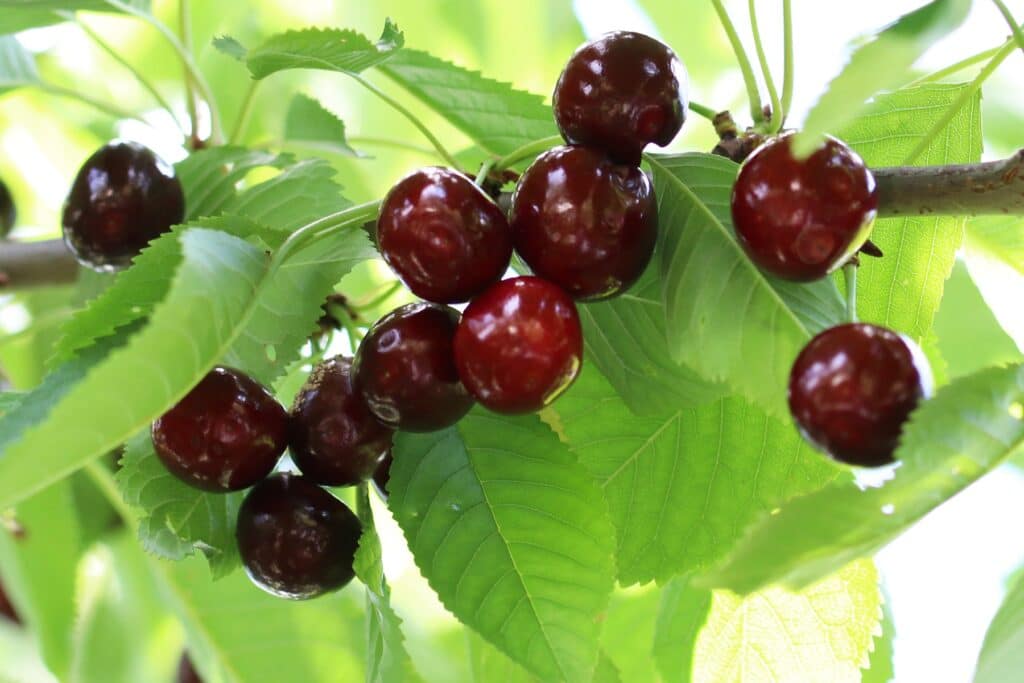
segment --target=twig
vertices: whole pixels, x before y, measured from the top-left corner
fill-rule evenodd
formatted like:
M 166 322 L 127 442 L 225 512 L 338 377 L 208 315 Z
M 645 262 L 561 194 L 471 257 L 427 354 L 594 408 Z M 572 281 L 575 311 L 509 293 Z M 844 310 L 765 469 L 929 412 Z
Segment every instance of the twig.
M 70 283 L 77 280 L 79 265 L 61 240 L 20 243 L 0 240 L 0 293 L 30 287 Z

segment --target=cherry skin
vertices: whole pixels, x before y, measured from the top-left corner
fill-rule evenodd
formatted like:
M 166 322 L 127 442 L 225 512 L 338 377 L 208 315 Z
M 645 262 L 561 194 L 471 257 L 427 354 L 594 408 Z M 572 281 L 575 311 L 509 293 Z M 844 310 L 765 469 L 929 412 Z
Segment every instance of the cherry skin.
M 0 180 L 0 239 L 6 237 L 12 230 L 16 220 L 16 211 L 13 199 L 6 185 Z
M 390 472 L 393 461 L 393 455 L 391 450 L 389 449 L 374 471 L 372 477 L 372 481 L 377 492 L 382 499 L 386 501 L 388 497 L 387 485 L 390 479 Z
M 361 343 L 352 365 L 356 388 L 373 414 L 387 426 L 405 431 L 424 432 L 439 430 L 452 425 L 470 410 L 474 401 L 460 381 L 455 366 L 452 344 L 459 318 L 458 312 L 449 307 L 436 304 L 418 303 L 400 307 L 377 321 Z
M 572 55 L 555 86 L 553 100 L 555 118 L 562 135 L 569 143 L 589 145 L 605 149 L 617 162 L 638 165 L 644 148 L 650 142 L 664 147 L 675 138 L 684 123 L 688 104 L 687 77 L 683 64 L 669 47 L 648 36 L 633 32 L 613 32 L 582 46 Z
M 193 487 L 212 492 L 227 492 L 248 488 L 271 473 L 284 450 L 287 442 L 288 413 L 264 387 L 243 373 L 219 366 L 206 375 L 181 401 L 153 423 L 151 430 L 153 442 L 157 455 L 172 474 Z
M 453 303 L 467 301 L 501 279 L 509 264 L 512 251 L 512 239 L 506 216 L 491 199 L 467 177 L 453 170 L 433 167 L 421 169 L 405 177 L 392 188 L 383 202 L 377 226 L 377 242 L 385 261 L 395 270 L 412 292 L 421 298 L 438 303 Z
M 113 270 L 126 266 L 152 240 L 182 221 L 185 215 L 185 201 L 182 187 L 171 166 L 160 159 L 148 148 L 132 142 L 114 142 L 103 147 L 91 156 L 80 169 L 73 183 L 64 208 L 63 219 L 64 239 L 71 251 L 82 264 L 98 270 Z
M 623 292 L 639 278 L 650 261 L 657 239 L 657 205 L 652 185 L 645 173 L 635 166 L 617 165 L 596 149 L 571 146 L 553 149 L 540 156 L 521 177 L 512 199 L 511 222 L 516 250 L 537 275 L 559 286 L 576 299 L 590 301 L 610 298 Z
M 331 486 L 348 486 L 355 485 L 370 478 L 390 447 L 393 431 L 379 423 L 353 388 L 351 376 L 351 359 L 336 356 L 317 365 L 295 399 L 291 412 L 289 430 L 289 449 L 292 459 L 305 476 L 316 483 Z
M 498 413 L 517 414 L 538 411 L 553 401 L 571 385 L 581 369 L 583 347 L 581 326 L 576 308 L 571 298 L 560 288 L 538 277 L 520 277 L 500 282 L 471 303 L 465 311 L 455 337 L 455 359 L 460 376 L 467 389 L 484 406 Z
M 353 564 L 361 532 L 361 523 L 346 505 L 327 491 L 304 477 L 285 473 L 278 473 L 254 486 L 245 498 L 239 511 L 236 536 L 243 564 L 249 577 L 257 586 L 274 595 L 294 599 L 309 599 L 339 589 L 351 581 L 354 576 Z
M 842 142 L 831 137 L 807 159 L 799 160 L 792 155 L 792 135 L 784 135 L 765 144 L 748 157 L 742 166 L 734 187 L 731 203 L 733 221 L 739 242 L 753 262 L 769 274 L 792 281 L 811 281 L 820 279 L 844 264 L 867 240 L 877 213 L 878 193 L 874 177 L 861 158 Z
M 911 340 L 885 328 L 867 324 L 854 323 L 837 326 L 820 333 L 800 352 L 791 372 L 789 386 L 789 403 L 792 414 L 804 437 L 837 460 L 849 464 L 870 467 L 891 463 L 904 424 L 919 402 L 931 394 L 932 378 L 928 363 L 919 347 Z

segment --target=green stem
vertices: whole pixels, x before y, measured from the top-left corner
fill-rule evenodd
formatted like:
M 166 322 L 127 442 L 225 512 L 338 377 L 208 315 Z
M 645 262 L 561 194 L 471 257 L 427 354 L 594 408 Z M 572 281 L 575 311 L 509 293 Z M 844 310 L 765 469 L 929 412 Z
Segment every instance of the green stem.
M 783 89 L 781 99 L 782 114 L 779 118 L 780 127 L 785 124 L 785 119 L 791 110 L 794 90 L 795 70 L 793 27 L 791 0 L 783 0 L 784 46 L 784 70 Z
M 757 56 L 771 104 L 771 117 L 768 132 L 772 134 L 777 133 L 780 128 L 785 115 L 782 107 L 777 88 L 772 77 L 766 54 L 763 45 L 756 13 L 756 0 L 748 0 L 751 27 Z
M 843 272 L 846 289 L 846 294 L 847 316 L 850 322 L 858 322 L 856 307 L 857 295 L 857 275 L 858 265 L 849 261 L 843 268 Z
M 477 186 L 482 186 L 490 174 L 496 163 L 494 159 L 489 159 L 482 164 L 474 181 Z
M 43 92 L 49 94 L 76 100 L 116 119 L 123 119 L 136 120 L 152 127 L 152 125 L 134 113 L 75 90 L 49 83 L 43 82 L 34 85 Z
M 432 148 L 423 147 L 400 141 L 392 140 L 385 138 L 366 136 L 352 136 L 347 138 L 350 145 L 354 146 L 361 145 L 374 146 L 411 152 L 435 158 L 439 156 L 436 149 Z
M 937 82 L 977 64 L 987 61 L 999 53 L 999 51 L 1012 41 L 1006 41 L 1000 46 L 978 53 L 940 70 L 920 77 L 909 83 L 906 87 L 911 87 L 927 83 Z
M 112 474 L 100 464 L 99 460 L 94 460 L 84 465 L 83 470 L 107 501 L 118 513 L 124 522 L 135 532 L 137 524 L 137 516 L 124 499 Z
M 199 123 L 197 85 L 189 70 L 187 63 L 183 59 L 184 83 L 186 95 L 187 109 L 191 125 L 193 148 L 200 142 L 199 133 Z M 192 56 L 191 18 L 189 0 L 179 0 L 179 10 L 178 14 L 179 24 L 179 39 L 186 53 Z
M 353 310 L 358 312 L 371 311 L 385 302 L 397 293 L 403 286 L 401 282 L 396 280 L 386 287 L 386 289 L 373 297 L 367 302 L 352 306 Z
M 371 92 L 409 120 L 431 144 L 446 163 L 453 168 L 457 168 L 460 164 L 424 124 L 404 106 L 372 83 L 360 75 L 352 73 L 349 75 Z
M 493 169 L 500 172 L 524 160 L 532 159 L 541 154 L 554 147 L 564 144 L 564 139 L 560 136 L 550 136 L 545 138 L 539 139 L 523 145 L 504 156 L 494 161 Z
M 1024 34 L 1011 13 L 1002 0 L 993 0 L 999 10 L 1010 27 L 1013 36 L 1018 46 L 1024 51 Z
M 328 235 L 339 229 L 355 222 L 361 224 L 377 218 L 382 200 L 376 200 L 330 214 L 308 224 L 297 230 L 289 236 L 277 251 L 268 267 L 269 272 L 273 272 L 296 250 L 306 245 L 307 240 L 316 240 Z
M 258 89 L 259 85 L 262 81 L 256 80 L 252 80 L 245 96 L 233 129 L 228 139 L 230 145 L 238 143 L 244 134 L 253 108 L 256 93 Z
M 721 0 L 711 0 L 718 15 L 721 24 L 726 33 L 735 55 L 745 83 L 749 98 L 752 118 L 755 123 L 761 123 L 764 119 L 763 107 L 756 78 L 750 61 L 734 26 Z
M 208 83 L 199 69 L 191 53 L 171 30 L 151 13 L 137 8 L 120 0 L 104 0 L 108 5 L 137 18 L 149 24 L 158 31 L 178 54 L 189 74 L 200 91 L 210 110 L 212 135 L 215 144 L 221 144 L 223 140 L 223 132 L 220 117 L 212 91 Z
M 128 71 L 143 88 L 150 94 L 160 107 L 166 111 L 175 123 L 184 138 L 187 134 L 183 125 L 177 118 L 171 105 L 148 78 L 117 50 L 72 12 L 59 12 L 60 16 L 75 23 L 93 42 L 109 56 Z
M 712 122 L 713 122 L 718 112 L 709 107 L 693 101 L 690 101 L 688 105 L 689 110 L 698 115 Z
M 943 115 L 922 138 L 918 145 L 910 152 L 904 161 L 902 165 L 910 165 L 920 157 L 944 129 L 957 115 L 960 111 L 974 96 L 984 83 L 1013 52 L 1016 46 L 1013 42 L 1009 43 L 999 50 L 953 104 L 946 111 Z

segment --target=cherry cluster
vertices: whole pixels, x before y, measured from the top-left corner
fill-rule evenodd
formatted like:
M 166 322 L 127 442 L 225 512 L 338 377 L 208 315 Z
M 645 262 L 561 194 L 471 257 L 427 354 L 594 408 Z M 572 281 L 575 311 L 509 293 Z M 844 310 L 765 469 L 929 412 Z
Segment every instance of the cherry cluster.
M 823 278 L 855 257 L 868 238 L 877 213 L 878 195 L 874 177 L 857 154 L 839 140 L 829 138 L 809 157 L 799 160 L 792 151 L 793 135 L 787 133 L 764 144 L 743 163 L 730 202 L 738 240 L 753 262 L 766 272 L 782 279 L 806 282 Z M 789 379 L 789 404 L 793 416 L 804 437 L 840 462 L 863 466 L 891 464 L 905 422 L 921 400 L 931 394 L 932 380 L 929 365 L 918 345 L 905 336 L 876 325 L 851 323 L 825 330 L 812 339 L 797 357 Z

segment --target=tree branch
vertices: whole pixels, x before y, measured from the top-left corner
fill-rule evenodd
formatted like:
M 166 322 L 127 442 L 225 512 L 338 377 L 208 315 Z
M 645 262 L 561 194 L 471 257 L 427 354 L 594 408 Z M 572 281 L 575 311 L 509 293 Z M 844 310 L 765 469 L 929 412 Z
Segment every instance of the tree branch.
M 77 262 L 61 240 L 20 243 L 0 240 L 0 293 L 31 287 L 71 283 L 77 279 L 79 266 Z
M 978 164 L 925 167 L 898 167 L 873 169 L 879 191 L 879 217 L 907 216 L 912 215 L 941 216 L 1024 215 L 1024 149 L 1007 159 Z

